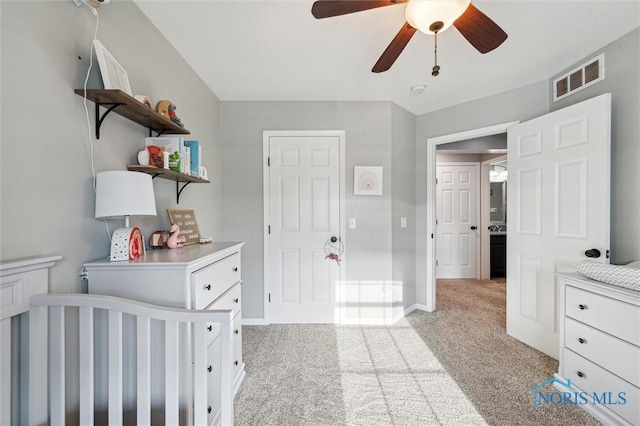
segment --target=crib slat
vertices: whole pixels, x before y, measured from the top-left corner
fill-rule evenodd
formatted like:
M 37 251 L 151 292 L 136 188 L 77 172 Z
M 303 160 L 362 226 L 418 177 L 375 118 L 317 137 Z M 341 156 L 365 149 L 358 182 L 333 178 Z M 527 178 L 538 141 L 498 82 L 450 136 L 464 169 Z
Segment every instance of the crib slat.
M 122 312 L 116 311 L 109 311 L 108 318 L 108 333 L 109 347 L 108 351 L 109 391 L 109 408 L 108 421 L 109 425 L 121 425 L 123 414 L 122 407 L 123 385 L 123 363 L 122 359 L 123 355 L 122 330 Z
M 27 371 L 28 377 L 28 419 L 23 419 L 24 423 L 31 425 L 36 425 L 47 424 L 48 420 L 48 391 L 49 387 L 48 378 L 48 308 L 39 306 L 35 307 L 32 306 L 29 313 L 25 315 L 28 319 L 29 340 L 28 367 Z
M 80 425 L 94 425 L 94 346 L 93 307 L 79 307 L 79 325 L 80 355 L 79 359 L 80 400 Z
M 51 306 L 50 311 L 50 381 L 51 425 L 65 425 L 65 308 L 61 306 Z
M 0 346 L 0 377 L 3 377 L 0 381 L 0 424 L 11 424 L 11 359 L 11 345 L 6 343 Z M 5 342 L 12 342 L 11 334 L 11 317 L 0 320 L 0 334 Z
M 165 364 L 165 423 L 168 425 L 175 425 L 179 423 L 179 378 L 178 371 L 179 367 L 178 360 L 179 345 L 178 336 L 178 323 L 174 321 L 165 321 L 165 355 L 166 359 Z
M 137 410 L 137 425 L 151 425 L 151 420 L 150 400 L 151 370 L 150 317 L 137 317 Z
M 206 323 L 196 323 L 194 326 L 194 404 L 194 425 L 204 425 L 208 424 L 208 418 L 207 406 L 208 402 L 207 387 L 207 380 L 208 376 L 205 372 L 207 367 L 207 350 Z

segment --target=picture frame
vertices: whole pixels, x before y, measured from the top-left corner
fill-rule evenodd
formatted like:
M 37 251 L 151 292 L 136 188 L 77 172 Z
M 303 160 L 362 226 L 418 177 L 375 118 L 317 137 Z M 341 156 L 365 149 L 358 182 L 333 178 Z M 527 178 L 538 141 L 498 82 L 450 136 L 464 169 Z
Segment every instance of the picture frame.
M 185 245 L 196 244 L 200 242 L 200 233 L 196 219 L 194 210 L 189 209 L 185 210 L 181 209 L 168 209 L 167 211 L 171 224 L 175 224 L 179 226 L 180 230 L 179 235 L 184 236 L 185 238 Z
M 381 166 L 366 167 L 360 166 L 354 166 L 354 195 L 382 195 L 383 173 L 383 167 Z
M 99 67 L 105 89 L 109 90 L 114 89 L 120 90 L 132 97 L 132 93 L 127 72 L 104 46 L 99 40 L 94 40 L 94 49 L 95 49 Z

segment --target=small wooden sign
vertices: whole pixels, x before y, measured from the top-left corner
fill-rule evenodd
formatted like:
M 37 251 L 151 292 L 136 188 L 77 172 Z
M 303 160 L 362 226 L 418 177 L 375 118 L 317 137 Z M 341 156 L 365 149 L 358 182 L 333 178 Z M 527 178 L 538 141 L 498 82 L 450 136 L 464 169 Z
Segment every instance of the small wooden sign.
M 196 244 L 200 242 L 200 235 L 196 219 L 194 210 L 183 210 L 169 209 L 167 210 L 170 220 L 170 222 L 179 226 L 180 230 L 179 234 L 184 236 L 186 239 L 185 245 Z

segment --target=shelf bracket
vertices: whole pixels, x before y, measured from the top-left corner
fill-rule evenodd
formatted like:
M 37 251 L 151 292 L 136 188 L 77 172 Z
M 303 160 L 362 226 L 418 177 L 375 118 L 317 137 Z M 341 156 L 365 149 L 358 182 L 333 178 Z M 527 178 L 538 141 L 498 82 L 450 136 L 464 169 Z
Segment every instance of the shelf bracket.
M 100 128 L 104 120 L 109 113 L 119 106 L 126 105 L 123 103 L 95 103 L 95 111 L 96 133 L 96 138 L 100 140 Z M 99 110 L 101 106 L 107 108 L 107 109 L 100 118 Z
M 185 182 L 183 186 L 181 188 L 179 185 L 180 183 L 177 179 L 176 182 L 177 200 L 177 204 L 179 204 L 179 199 L 182 192 L 191 182 Z
M 163 134 L 169 130 L 167 129 L 165 129 L 155 130 L 150 127 L 149 130 L 149 137 L 153 137 L 152 131 L 158 132 L 157 133 L 156 137 L 158 137 L 162 135 Z

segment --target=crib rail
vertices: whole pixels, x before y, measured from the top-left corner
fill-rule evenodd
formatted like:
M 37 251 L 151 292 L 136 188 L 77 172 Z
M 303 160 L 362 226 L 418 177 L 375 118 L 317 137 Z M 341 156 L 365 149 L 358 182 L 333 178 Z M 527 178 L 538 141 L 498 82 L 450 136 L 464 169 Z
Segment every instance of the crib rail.
M 29 339 L 31 348 L 41 347 L 43 341 L 49 341 L 49 363 L 40 361 L 30 364 L 30 383 L 40 382 L 41 386 L 29 386 L 29 397 L 31 404 L 30 424 L 47 424 L 47 418 L 52 425 L 65 425 L 65 312 L 67 308 L 79 308 L 79 333 L 80 425 L 94 425 L 94 316 L 97 309 L 106 311 L 108 318 L 108 391 L 108 414 L 109 424 L 123 424 L 123 314 L 131 315 L 135 319 L 137 334 L 136 348 L 137 400 L 137 425 L 151 424 L 151 320 L 164 322 L 165 338 L 165 421 L 167 425 L 179 424 L 179 335 L 181 324 L 189 324 L 193 330 L 193 346 L 194 372 L 205 371 L 207 367 L 207 323 L 220 323 L 221 365 L 232 365 L 231 310 L 201 311 L 163 307 L 111 296 L 80 294 L 40 294 L 31 297 Z M 193 374 L 193 424 L 207 425 L 207 383 L 205 374 Z M 221 367 L 221 424 L 233 424 L 231 369 Z M 47 378 L 47 363 L 50 369 L 49 404 L 47 402 L 47 386 L 43 386 L 41 378 Z M 46 407 L 50 404 L 50 414 Z

